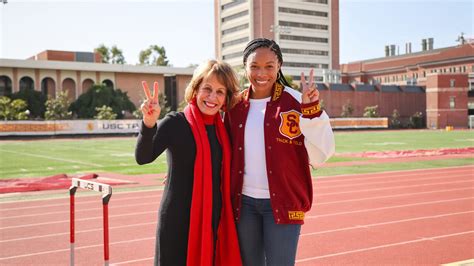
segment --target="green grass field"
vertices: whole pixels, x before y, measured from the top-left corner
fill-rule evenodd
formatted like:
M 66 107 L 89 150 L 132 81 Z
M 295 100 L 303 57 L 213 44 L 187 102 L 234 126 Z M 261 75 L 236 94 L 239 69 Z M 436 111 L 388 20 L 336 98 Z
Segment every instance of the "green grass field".
M 166 172 L 166 159 L 163 154 L 153 164 L 138 166 L 134 159 L 134 148 L 136 139 L 132 137 L 120 138 L 61 139 L 0 141 L 0 179 L 10 178 L 41 177 L 64 173 L 68 174 L 110 172 L 133 175 L 135 174 L 162 173 Z M 407 130 L 405 131 L 380 131 L 336 132 L 336 153 L 345 153 L 373 151 L 405 150 L 474 147 L 474 131 Z M 454 166 L 473 164 L 474 158 L 437 161 L 400 163 L 339 167 L 334 167 L 315 170 L 317 175 L 328 175 L 375 172 L 393 170 Z M 333 156 L 329 162 L 366 160 L 362 158 L 350 158 L 339 156 Z

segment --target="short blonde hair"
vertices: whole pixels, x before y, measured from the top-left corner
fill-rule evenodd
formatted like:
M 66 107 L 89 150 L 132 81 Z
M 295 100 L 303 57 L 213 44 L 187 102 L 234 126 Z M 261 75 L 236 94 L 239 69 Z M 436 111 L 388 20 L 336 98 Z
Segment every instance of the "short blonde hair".
M 189 84 L 185 90 L 185 94 L 184 98 L 188 103 L 192 101 L 204 79 L 214 74 L 218 81 L 224 85 L 226 89 L 226 103 L 224 106 L 224 110 L 228 110 L 233 107 L 236 102 L 236 97 L 239 91 L 239 85 L 237 77 L 235 72 L 230 65 L 224 62 L 215 60 L 208 60 L 197 67 Z

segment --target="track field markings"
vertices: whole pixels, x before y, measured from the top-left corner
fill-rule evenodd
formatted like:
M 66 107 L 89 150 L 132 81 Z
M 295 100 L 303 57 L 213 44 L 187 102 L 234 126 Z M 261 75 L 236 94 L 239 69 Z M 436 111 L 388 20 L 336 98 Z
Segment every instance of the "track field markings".
M 308 236 L 319 235 L 337 232 L 353 230 L 363 228 L 367 229 L 371 227 L 381 226 L 395 224 L 415 221 L 433 219 L 441 218 L 445 217 L 461 215 L 470 214 L 474 213 L 474 210 L 470 211 L 451 213 L 440 214 L 429 216 L 425 216 L 406 219 L 397 220 L 393 220 L 385 222 L 376 223 L 370 224 L 359 225 L 335 229 L 322 231 L 309 233 L 303 233 L 300 235 L 305 237 Z
M 406 176 L 415 175 L 425 174 L 433 172 L 436 174 L 451 173 L 457 170 L 463 170 L 461 171 L 467 170 L 474 171 L 474 167 L 471 165 L 466 165 L 462 166 L 440 167 L 419 169 L 403 170 L 385 171 L 381 172 L 365 173 L 346 174 L 331 176 L 317 176 L 316 179 L 317 181 L 319 179 L 320 182 L 344 182 L 348 180 L 359 180 L 370 179 L 385 178 L 393 174 L 397 176 Z M 349 179 L 345 177 L 356 177 L 359 176 L 364 176 L 366 177 Z
M 6 230 L 20 228 L 41 226 L 55 224 L 68 223 L 71 221 L 68 219 L 66 220 L 62 220 L 50 222 L 37 223 L 33 224 L 20 225 L 14 226 L 0 227 L 0 230 Z M 112 215 L 108 217 L 110 218 L 114 218 L 132 216 L 146 214 L 155 214 L 158 212 L 155 210 L 151 211 L 139 212 L 124 214 L 116 215 Z M 101 219 L 103 218 L 102 214 L 101 216 L 97 216 L 91 217 L 86 218 L 76 219 L 77 222 Z
M 48 254 L 64 252 L 70 252 L 70 248 L 66 248 L 68 249 L 59 249 L 41 252 L 24 254 L 20 255 L 13 256 L 7 257 L 0 257 L 0 261 L 3 260 L 13 259 L 25 257 L 29 257 Z M 129 243 L 138 242 L 146 240 L 155 240 L 155 237 L 147 237 L 149 238 L 144 238 L 129 240 L 114 242 L 110 242 L 110 245 L 129 244 Z M 103 246 L 102 242 L 101 244 L 93 245 L 81 246 L 77 246 L 76 245 L 75 250 L 79 250 L 92 248 L 96 249 L 100 247 L 101 249 Z
M 335 188 L 350 187 L 354 187 L 371 185 L 384 184 L 399 183 L 415 181 L 420 181 L 435 180 L 440 179 L 455 178 L 464 177 L 462 176 L 457 176 L 454 175 L 450 176 L 439 176 L 433 177 L 433 176 L 421 178 L 406 179 L 396 180 L 392 180 L 388 181 L 386 180 L 370 182 L 362 183 L 362 182 L 355 184 L 334 185 L 333 185 L 326 187 L 322 187 L 322 189 L 329 188 Z
M 332 213 L 317 215 L 306 216 L 307 219 L 315 219 L 323 217 L 335 216 L 342 215 L 358 213 L 369 212 L 383 210 L 402 208 L 409 207 L 424 205 L 430 205 L 434 204 L 451 202 L 460 201 L 470 200 L 474 199 L 474 197 L 465 197 L 463 198 L 458 198 L 446 200 L 429 201 L 410 204 L 396 205 L 395 206 L 383 207 L 376 208 L 366 209 L 351 211 L 340 212 Z
M 374 142 L 372 143 L 363 143 L 363 145 L 372 146 L 379 146 L 396 145 L 406 145 L 406 143 L 400 142 L 380 142 L 378 143 Z
M 460 181 L 440 182 L 436 183 L 422 184 L 413 185 L 399 186 L 387 187 L 381 188 L 367 189 L 355 190 L 339 192 L 323 193 L 318 193 L 318 196 L 334 195 L 347 194 L 363 192 L 379 191 L 395 189 L 411 188 L 422 187 L 427 187 L 437 185 L 461 184 L 464 183 L 474 183 L 474 180 L 462 180 Z
M 470 174 L 474 171 L 474 167 L 470 165 L 468 166 L 459 166 L 444 170 L 430 171 L 431 170 L 436 170 L 436 168 L 427 169 L 423 169 L 421 172 L 417 170 L 409 171 L 411 170 L 391 171 L 377 172 L 373 173 L 357 174 L 353 174 L 330 176 L 324 176 L 318 177 L 314 180 L 320 184 L 335 183 L 341 182 L 345 183 L 348 181 L 356 181 L 378 179 L 384 179 L 394 177 L 405 177 L 425 175 L 433 175 L 432 171 L 437 175 L 447 174 L 464 173 Z M 363 177 L 359 177 L 351 178 L 354 176 L 365 176 Z
M 334 253 L 325 255 L 312 257 L 301 259 L 296 260 L 297 264 L 299 262 L 304 262 L 311 261 L 324 258 L 339 256 L 344 255 L 369 251 L 386 248 L 390 247 L 394 247 L 404 245 L 415 243 L 423 242 L 427 241 L 424 239 L 414 239 L 416 240 L 411 240 L 382 245 L 371 247 L 359 249 L 351 250 L 343 252 Z M 431 239 L 435 239 L 435 240 L 452 237 L 464 235 L 469 234 L 473 234 L 474 232 L 474 231 L 464 231 L 466 232 L 461 232 L 450 234 L 435 236 L 431 237 Z
M 354 202 L 370 200 L 383 199 L 390 198 L 394 198 L 408 196 L 413 196 L 426 194 L 439 193 L 457 191 L 469 190 L 473 190 L 474 188 L 455 188 L 457 189 L 439 190 L 430 191 L 411 193 L 396 194 L 392 195 L 384 196 L 371 197 L 354 199 L 342 200 L 325 202 L 321 202 L 321 199 L 316 199 L 313 201 L 317 206 L 324 205 L 343 203 Z
M 69 236 L 71 232 L 65 232 L 63 233 L 59 233 L 43 235 L 27 237 L 19 238 L 4 240 L 0 240 L 0 243 L 4 243 L 17 241 L 30 240 L 37 239 L 41 238 L 54 237 L 65 235 Z M 135 227 L 139 226 L 143 226 L 152 225 L 156 224 L 156 221 L 152 222 L 142 223 L 128 225 L 111 227 L 108 229 L 113 230 Z M 95 229 L 81 230 L 74 232 L 77 234 L 94 232 L 98 231 L 102 232 L 104 228 L 100 227 Z

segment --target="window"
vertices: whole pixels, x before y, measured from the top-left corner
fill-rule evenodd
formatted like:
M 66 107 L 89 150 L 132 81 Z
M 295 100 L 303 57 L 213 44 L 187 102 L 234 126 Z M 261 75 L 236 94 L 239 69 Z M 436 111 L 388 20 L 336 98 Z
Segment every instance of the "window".
M 303 2 L 319 3 L 322 4 L 328 4 L 328 0 L 303 0 Z
M 286 35 L 280 35 L 280 39 L 285 40 L 302 41 L 311 42 L 328 43 L 328 39 L 327 38 L 309 37 L 304 36 Z
M 228 21 L 241 17 L 248 15 L 248 10 L 244 10 L 246 11 L 242 11 L 238 13 L 231 15 L 227 17 L 222 18 L 221 21 L 224 22 Z
M 450 109 L 454 109 L 455 107 L 455 97 L 453 96 L 451 96 L 449 100 L 449 105 Z
M 223 55 L 223 60 L 231 59 L 233 58 L 242 57 L 242 55 L 243 53 L 239 51 L 240 52 L 237 52 L 229 54 Z
M 279 25 L 282 26 L 294 27 L 299 28 L 311 29 L 324 30 L 328 30 L 328 25 L 317 24 L 305 23 L 296 22 L 286 21 L 279 21 Z
M 283 7 L 279 7 L 279 11 L 283 13 L 287 13 L 304 15 L 315 16 L 324 17 L 328 17 L 328 13 L 326 12 L 317 11 L 300 9 L 291 8 Z
M 236 0 L 234 1 L 233 1 L 229 3 L 225 4 L 221 6 L 221 10 L 223 10 L 233 7 L 242 3 L 246 2 L 246 0 Z
M 226 47 L 242 43 L 248 42 L 249 40 L 249 38 L 248 37 L 245 37 L 238 39 L 222 43 L 222 47 Z
M 288 67 L 292 67 L 309 68 L 318 68 L 327 69 L 329 68 L 328 64 L 318 64 L 308 63 L 290 62 L 285 62 L 284 61 L 283 66 Z
M 328 51 L 314 50 L 296 49 L 283 48 L 281 49 L 282 53 L 294 54 L 313 55 L 324 56 L 328 56 Z
M 230 28 L 222 31 L 222 35 L 228 34 L 234 32 L 239 31 L 245 29 L 246 29 L 250 26 L 249 25 L 248 23 L 241 25 Z
M 455 87 L 455 79 L 451 79 L 450 82 L 450 86 L 451 88 Z

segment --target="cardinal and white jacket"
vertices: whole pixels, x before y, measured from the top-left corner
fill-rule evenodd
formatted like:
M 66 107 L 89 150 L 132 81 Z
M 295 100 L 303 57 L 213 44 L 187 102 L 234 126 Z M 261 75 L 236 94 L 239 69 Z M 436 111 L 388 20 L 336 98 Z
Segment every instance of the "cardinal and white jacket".
M 303 224 L 305 213 L 310 210 L 313 201 L 312 180 L 310 172 L 310 165 L 314 167 L 326 161 L 335 152 L 335 141 L 328 115 L 320 109 L 319 101 L 308 104 L 301 104 L 301 93 L 289 87 L 276 83 L 273 89 L 271 100 L 267 102 L 264 121 L 265 158 L 271 204 L 276 224 Z M 245 171 L 244 140 L 247 117 L 250 105 L 249 98 L 249 88 L 243 92 L 243 100 L 225 114 L 225 123 L 231 139 L 232 147 L 231 182 L 231 196 L 235 220 L 239 222 L 244 172 Z

